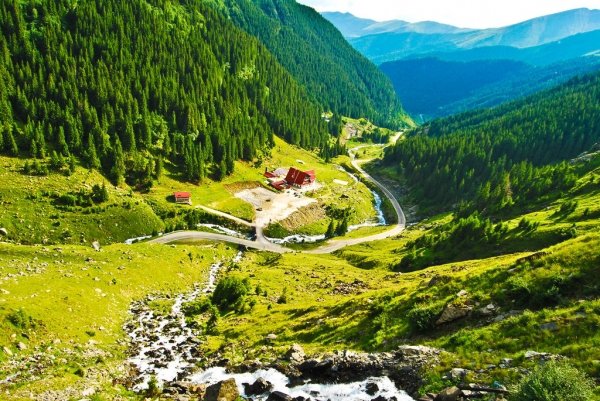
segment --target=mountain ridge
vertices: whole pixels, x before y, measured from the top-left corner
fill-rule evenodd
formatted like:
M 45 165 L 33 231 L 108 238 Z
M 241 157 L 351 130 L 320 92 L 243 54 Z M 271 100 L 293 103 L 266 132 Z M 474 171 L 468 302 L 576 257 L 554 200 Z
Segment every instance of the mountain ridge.
M 341 22 L 336 14 L 329 14 L 332 23 L 338 23 L 346 33 L 353 32 L 351 37 L 347 37 L 355 48 L 375 62 L 387 61 L 435 52 L 463 50 L 493 46 L 504 46 L 521 49 L 539 46 L 559 41 L 574 35 L 600 30 L 600 10 L 580 8 L 535 18 L 505 27 L 484 29 L 462 29 L 450 26 L 441 25 L 445 29 L 437 29 L 440 25 L 431 25 L 431 30 L 421 29 L 428 27 L 428 23 L 408 24 L 398 20 L 395 28 L 393 22 L 377 23 L 366 26 L 364 20 L 357 24 L 358 29 L 352 30 L 352 19 L 347 14 Z

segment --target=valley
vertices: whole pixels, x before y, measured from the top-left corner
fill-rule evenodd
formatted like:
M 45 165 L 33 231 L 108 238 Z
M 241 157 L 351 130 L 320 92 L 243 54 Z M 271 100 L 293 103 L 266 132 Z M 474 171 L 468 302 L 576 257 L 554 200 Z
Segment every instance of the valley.
M 319 12 L 294 0 L 8 0 L 0 4 L 0 401 L 346 401 L 600 401 L 600 78 L 598 56 L 599 10 L 575 9 L 538 17 L 500 28 L 469 29 L 438 22 L 376 21 L 347 13 Z

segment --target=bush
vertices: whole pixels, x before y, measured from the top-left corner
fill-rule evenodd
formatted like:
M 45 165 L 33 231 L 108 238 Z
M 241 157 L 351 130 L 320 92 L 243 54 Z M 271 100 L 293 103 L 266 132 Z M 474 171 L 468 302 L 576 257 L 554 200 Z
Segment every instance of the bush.
M 212 296 L 212 303 L 222 310 L 232 309 L 236 309 L 243 304 L 245 297 L 250 290 L 249 280 L 240 278 L 235 276 L 228 276 L 219 281 Z
M 510 399 L 512 401 L 586 401 L 593 399 L 593 383 L 586 375 L 570 365 L 563 362 L 549 362 L 537 368 L 529 375 L 524 378 L 516 387 Z
M 34 329 L 37 325 L 37 323 L 32 317 L 28 315 L 21 309 L 10 313 L 5 317 L 12 325 L 19 329 L 24 330 Z
M 410 325 L 413 330 L 417 332 L 424 332 L 431 329 L 435 327 L 435 323 L 441 311 L 439 309 L 436 305 L 427 305 L 417 304 L 408 312 L 407 317 Z

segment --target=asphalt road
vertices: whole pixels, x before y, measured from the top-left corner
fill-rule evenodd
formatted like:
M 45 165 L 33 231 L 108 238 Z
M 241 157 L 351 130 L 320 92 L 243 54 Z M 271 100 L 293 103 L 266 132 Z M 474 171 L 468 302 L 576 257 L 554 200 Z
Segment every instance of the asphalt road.
M 345 247 L 389 238 L 397 235 L 405 229 L 406 223 L 406 219 L 403 211 L 399 203 L 390 191 L 383 185 L 376 180 L 361 167 L 361 162 L 364 163 L 368 161 L 360 161 L 355 159 L 355 152 L 359 149 L 369 145 L 364 145 L 350 150 L 349 153 L 352 159 L 352 165 L 365 179 L 373 183 L 390 201 L 397 215 L 397 224 L 390 226 L 390 230 L 377 234 L 360 238 L 349 239 L 331 240 L 318 248 L 300 252 L 314 254 L 326 254 L 334 252 Z M 167 244 L 180 241 L 188 241 L 203 240 L 225 242 L 245 246 L 249 248 L 277 253 L 295 252 L 293 250 L 270 242 L 262 234 L 262 228 L 257 228 L 257 240 L 253 241 L 229 236 L 228 235 L 193 231 L 181 231 L 169 233 L 149 241 L 150 243 Z M 224 217 L 229 217 L 223 213 L 218 213 Z M 244 221 L 245 225 L 251 225 L 253 224 Z M 235 218 L 236 222 L 241 223 L 240 219 Z

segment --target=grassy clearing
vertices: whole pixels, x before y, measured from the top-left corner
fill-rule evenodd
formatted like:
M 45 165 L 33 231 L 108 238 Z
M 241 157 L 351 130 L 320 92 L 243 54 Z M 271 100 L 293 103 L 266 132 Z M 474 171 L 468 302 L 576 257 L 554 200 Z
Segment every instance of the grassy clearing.
M 315 153 L 290 145 L 275 137 L 275 145 L 270 156 L 265 158 L 261 163 L 252 164 L 240 162 L 236 162 L 235 172 L 220 183 L 206 179 L 201 185 L 186 184 L 179 181 L 176 173 L 167 171 L 157 184 L 143 197 L 159 205 L 167 204 L 167 199 L 174 191 L 183 190 L 191 192 L 194 204 L 201 204 L 233 215 L 251 222 L 254 218 L 254 210 L 251 205 L 235 197 L 235 193 L 250 186 L 266 185 L 263 175 L 265 168 L 272 170 L 281 167 L 294 167 L 305 170 L 315 170 L 318 181 L 323 187 L 307 195 L 318 199 L 320 207 L 326 208 L 331 205 L 340 208 L 352 207 L 356 211 L 352 221 L 360 222 L 370 218 L 376 214 L 372 204 L 372 196 L 364 185 L 355 183 L 344 173 L 331 164 L 324 163 Z M 301 233 L 306 234 L 323 233 L 327 230 L 328 219 L 320 219 L 316 221 L 308 219 L 305 225 L 290 233 Z M 346 186 L 335 183 L 334 180 L 346 181 L 350 184 Z
M 120 386 L 112 387 L 111 376 L 123 378 L 126 374 L 123 363 L 126 350 L 122 325 L 129 319 L 128 310 L 131 302 L 152 293 L 176 294 L 191 290 L 194 283 L 205 283 L 209 266 L 217 259 L 231 258 L 235 251 L 226 246 L 165 246 L 138 244 L 133 246 L 113 245 L 96 252 L 86 247 L 64 245 L 60 247 L 24 246 L 0 244 L 0 349 L 7 349 L 15 355 L 11 358 L 5 351 L 0 353 L 0 380 L 22 368 L 31 354 L 43 355 L 39 366 L 32 367 L 26 380 L 8 388 L 1 399 L 11 400 L 30 399 L 43 391 L 70 388 L 83 389 L 94 385 L 105 395 L 130 395 Z M 16 345 L 21 341 L 28 348 L 20 351 Z M 156 303 L 156 310 L 164 310 L 168 306 Z M 72 396 L 80 399 L 80 392 Z
M 25 244 L 46 243 L 72 243 L 76 244 L 97 240 L 102 243 L 121 242 L 128 238 L 144 235 L 163 229 L 163 224 L 148 205 L 138 196 L 125 189 L 113 187 L 98 173 L 79 168 L 71 176 L 55 173 L 41 177 L 22 174 L 23 159 L 0 157 L 0 227 L 6 228 L 9 234 L 8 239 Z M 107 183 L 109 201 L 89 207 L 62 205 L 57 197 L 82 191 L 89 194 L 93 185 L 101 185 Z

